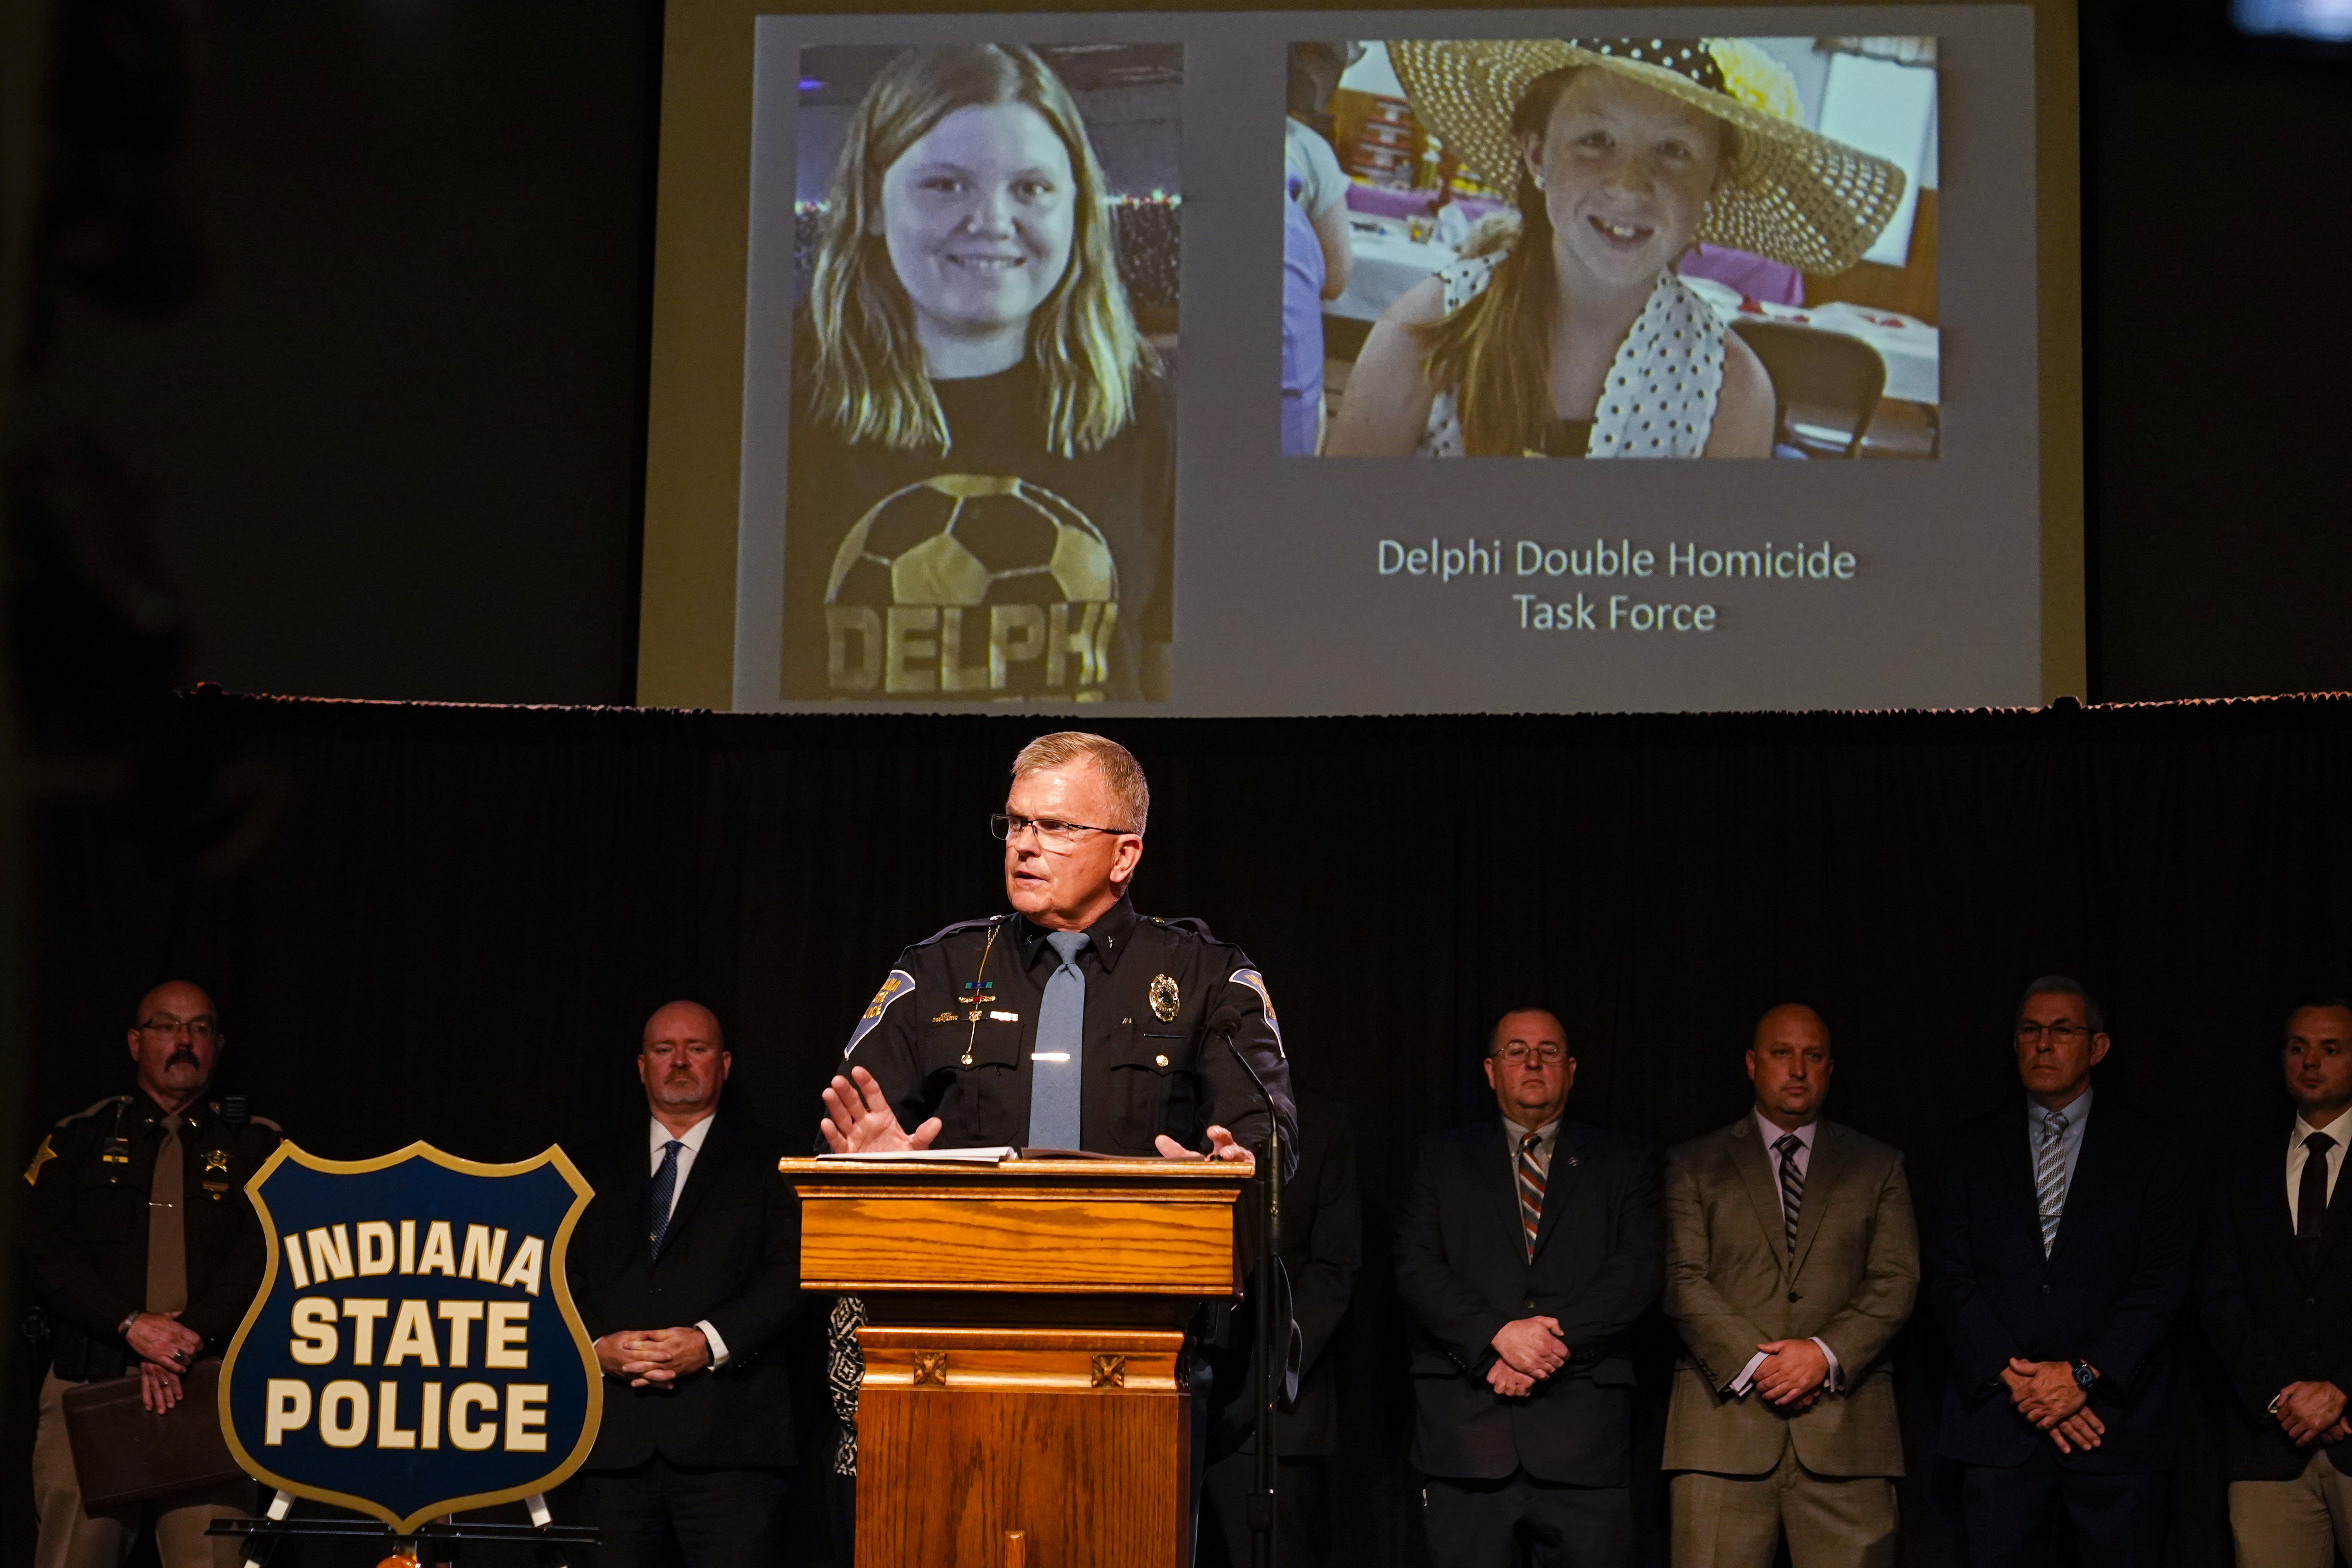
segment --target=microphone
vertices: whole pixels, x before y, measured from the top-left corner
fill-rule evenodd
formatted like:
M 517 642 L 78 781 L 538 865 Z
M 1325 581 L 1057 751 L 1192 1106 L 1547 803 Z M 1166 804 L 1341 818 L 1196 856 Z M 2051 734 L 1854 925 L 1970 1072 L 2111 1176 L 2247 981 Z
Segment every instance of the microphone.
M 1275 1413 L 1277 1387 L 1288 1379 L 1275 1370 L 1277 1361 L 1286 1364 L 1292 1323 L 1278 1321 L 1274 1300 L 1279 1270 L 1283 1151 L 1278 1114 L 1265 1079 L 1235 1039 L 1244 1016 L 1229 1002 L 1213 1011 L 1204 1026 L 1208 1035 L 1222 1037 L 1255 1086 L 1268 1118 L 1267 1168 L 1263 1173 L 1264 1204 L 1256 1310 L 1255 1458 L 1254 1490 L 1247 1506 L 1253 1568 L 1273 1568 L 1276 1557 Z

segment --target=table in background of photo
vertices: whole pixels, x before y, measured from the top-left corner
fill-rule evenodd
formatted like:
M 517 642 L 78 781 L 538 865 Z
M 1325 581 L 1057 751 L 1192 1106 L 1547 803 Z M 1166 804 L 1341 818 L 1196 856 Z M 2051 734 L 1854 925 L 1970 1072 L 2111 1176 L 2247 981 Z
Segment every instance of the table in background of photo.
M 1736 290 L 1707 279 L 1687 279 L 1728 326 L 1746 317 L 1815 327 L 1870 342 L 1886 363 L 1885 398 L 1933 405 L 1939 401 L 1939 329 L 1909 316 L 1837 301 L 1815 307 L 1795 307 L 1746 300 Z M 1365 322 L 1375 321 L 1397 298 L 1454 258 L 1454 251 L 1440 242 L 1411 240 L 1401 225 L 1359 218 L 1350 228 L 1354 262 L 1347 291 L 1326 306 L 1326 314 Z
M 1727 327 L 1745 320 L 1780 322 L 1831 331 L 1865 342 L 1878 353 L 1885 368 L 1882 418 L 1874 422 L 1866 455 L 1925 456 L 1936 448 L 1936 410 L 1940 399 L 1940 329 L 1909 315 L 1839 301 L 1807 307 L 1756 300 L 1711 278 L 1688 277 L 1685 280 L 1705 298 Z M 1397 298 L 1454 259 L 1455 250 L 1435 239 L 1413 239 L 1404 220 L 1358 212 L 1351 217 L 1350 235 L 1354 261 L 1347 291 L 1326 306 L 1328 352 L 1332 358 L 1351 361 L 1369 328 Z M 1427 199 L 1427 192 L 1373 193 L 1375 196 Z M 1344 386 L 1344 374 L 1329 378 L 1335 390 Z

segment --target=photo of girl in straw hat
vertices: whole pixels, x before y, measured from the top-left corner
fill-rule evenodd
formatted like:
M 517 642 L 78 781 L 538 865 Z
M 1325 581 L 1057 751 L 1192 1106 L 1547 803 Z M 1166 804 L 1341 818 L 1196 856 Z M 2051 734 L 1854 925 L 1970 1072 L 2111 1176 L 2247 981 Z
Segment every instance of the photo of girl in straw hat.
M 1174 198 L 1121 195 L 1107 174 L 1066 69 L 1109 82 L 1129 173 L 1174 184 L 1181 46 L 1130 45 L 1072 48 L 962 42 L 915 48 L 821 45 L 803 50 L 803 168 L 824 181 L 800 205 L 806 255 L 793 340 L 793 408 L 786 500 L 782 693 L 789 698 L 904 700 L 1160 700 L 1167 691 L 1174 518 L 1173 399 L 1132 295 L 1165 276 L 1167 331 L 1173 333 Z
M 1508 204 L 1473 229 L 1453 259 L 1385 306 L 1348 377 L 1325 448 L 1327 456 L 1706 458 L 1788 456 L 1771 373 L 1759 354 L 1677 266 L 1696 244 L 1727 247 L 1819 278 L 1843 273 L 1864 256 L 1902 204 L 1906 179 L 1895 163 L 1834 141 L 1802 123 L 1787 69 L 1747 39 L 1596 38 L 1389 42 L 1386 51 L 1413 117 L 1476 180 Z

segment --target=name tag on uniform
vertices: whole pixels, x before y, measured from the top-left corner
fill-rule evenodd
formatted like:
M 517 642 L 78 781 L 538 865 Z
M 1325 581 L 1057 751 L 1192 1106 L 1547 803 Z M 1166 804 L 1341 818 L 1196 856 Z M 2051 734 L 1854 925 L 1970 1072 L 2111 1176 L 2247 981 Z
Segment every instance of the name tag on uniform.
M 1070 1052 L 1032 1052 L 1032 1059 L 1036 1061 L 1055 1062 L 1066 1062 L 1070 1059 Z
M 992 1010 L 987 1015 L 992 1020 L 1011 1023 L 1017 1023 L 1021 1017 L 1017 1012 Z

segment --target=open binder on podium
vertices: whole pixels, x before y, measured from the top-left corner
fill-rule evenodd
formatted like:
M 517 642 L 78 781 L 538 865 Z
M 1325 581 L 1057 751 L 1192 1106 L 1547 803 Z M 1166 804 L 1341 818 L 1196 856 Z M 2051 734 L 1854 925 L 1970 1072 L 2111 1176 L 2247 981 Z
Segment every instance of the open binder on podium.
M 867 1161 L 835 1157 L 779 1163 L 801 1199 L 803 1286 L 865 1298 L 856 1554 L 860 1568 L 1011 1564 L 1027 1568 L 1185 1568 L 1191 1562 L 1192 1399 L 1185 1327 L 1198 1303 L 1236 1295 L 1242 1195 L 1251 1177 L 1248 1166 L 1159 1160 L 1020 1158 L 990 1164 Z

